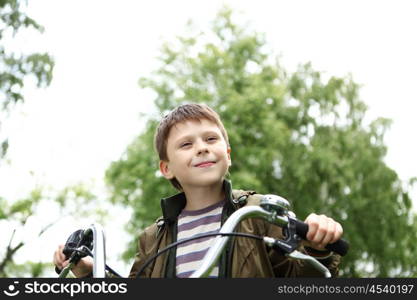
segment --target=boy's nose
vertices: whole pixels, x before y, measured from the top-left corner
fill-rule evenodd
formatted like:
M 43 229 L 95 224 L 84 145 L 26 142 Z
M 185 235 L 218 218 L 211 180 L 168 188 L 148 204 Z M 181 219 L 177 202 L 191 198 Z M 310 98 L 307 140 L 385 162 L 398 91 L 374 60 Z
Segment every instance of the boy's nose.
M 208 152 L 208 150 L 207 145 L 203 142 L 198 142 L 197 145 L 197 150 L 198 154 L 205 153 L 203 152 Z
M 201 146 L 198 150 L 198 154 L 207 153 L 208 152 L 208 148 L 204 146 L 202 148 Z

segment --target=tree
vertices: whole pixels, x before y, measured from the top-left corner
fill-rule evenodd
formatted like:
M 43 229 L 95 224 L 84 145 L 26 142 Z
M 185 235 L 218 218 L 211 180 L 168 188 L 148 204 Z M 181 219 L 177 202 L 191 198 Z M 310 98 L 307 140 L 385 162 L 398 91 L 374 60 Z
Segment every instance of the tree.
M 26 79 L 34 77 L 37 87 L 44 87 L 49 85 L 52 79 L 52 75 L 54 63 L 51 57 L 45 53 L 34 53 L 28 54 L 12 52 L 6 47 L 7 41 L 13 38 L 23 29 L 27 30 L 32 29 L 36 31 L 42 32 L 43 28 L 31 18 L 27 16 L 22 7 L 22 1 L 16 0 L 0 0 L 0 117 L 0 134 L 1 132 L 1 125 L 16 104 L 25 100 L 22 91 Z M 12 275 L 16 276 L 24 274 L 30 274 L 35 277 L 42 273 L 43 268 L 45 264 L 41 263 L 28 263 L 21 266 L 14 263 L 14 255 L 25 245 L 25 241 L 15 241 L 15 231 L 24 228 L 29 217 L 33 215 L 42 198 L 41 190 L 36 188 L 26 198 L 15 201 L 8 201 L 0 196 L 0 221 L 1 225 L 6 223 L 14 228 L 10 234 L 10 240 L 5 249 L 1 249 L 0 268 L 0 277 Z M 7 153 L 9 143 L 7 138 L 0 139 L 0 162 Z M 42 235 L 49 225 L 38 233 Z M 8 233 L 3 232 L 4 236 Z
M 5 249 L 0 249 L 0 277 L 41 277 L 48 269 L 53 271 L 52 261 L 48 263 L 36 261 L 32 261 L 30 256 L 27 262 L 17 263 L 15 257 L 19 250 L 28 244 L 28 240 L 14 237 L 17 232 L 21 233 L 27 231 L 30 225 L 29 218 L 39 218 L 41 211 L 47 207 L 51 218 L 43 221 L 43 226 L 36 235 L 31 237 L 31 240 L 39 238 L 50 228 L 56 224 L 59 220 L 68 216 L 73 216 L 75 219 L 93 215 L 97 218 L 103 218 L 107 215 L 97 203 L 97 199 L 95 194 L 91 192 L 91 187 L 81 183 L 66 187 L 59 191 L 49 190 L 39 187 L 34 189 L 27 197 L 12 202 L 0 197 L 0 225 L 6 224 L 8 228 L 13 228 L 11 232 L 7 231 L 3 232 L 4 235 L 9 237 L 9 242 Z
M 54 63 L 50 56 L 45 53 L 19 54 L 8 51 L 4 44 L 7 39 L 15 36 L 21 29 L 33 29 L 42 33 L 43 28 L 34 20 L 26 15 L 22 9 L 22 1 L 18 0 L 0 0 L 0 95 L 0 111 L 8 112 L 17 103 L 24 101 L 22 90 L 24 84 L 24 80 L 29 77 L 34 76 L 38 87 L 48 86 L 51 82 Z M 6 154 L 8 147 L 8 140 L 4 139 L 0 144 L 0 159 Z M 0 131 L 2 121 L 0 119 Z
M 58 190 L 39 186 L 33 189 L 27 196 L 20 199 L 5 199 L 0 193 L 0 226 L 2 230 L 2 235 L 8 239 L 7 245 L 0 247 L 0 277 L 22 277 L 26 276 L 35 277 L 43 276 L 47 272 L 53 270 L 52 262 L 44 262 L 32 261 L 30 256 L 25 263 L 16 263 L 16 257 L 23 248 L 28 246 L 29 241 L 21 237 L 19 233 L 26 232 L 30 226 L 30 218 L 39 218 L 41 210 L 48 209 L 49 217 L 42 220 L 43 227 L 31 239 L 42 238 L 46 231 L 57 223 L 61 219 L 71 215 L 74 219 L 89 217 L 103 223 L 109 209 L 107 204 L 105 208 L 102 202 L 97 202 L 97 192 L 93 191 L 94 186 L 90 184 L 80 183 Z M 27 54 L 12 52 L 5 45 L 22 30 L 31 30 L 42 33 L 44 28 L 25 13 L 21 0 L 0 0 L 0 112 L 0 116 L 6 116 L 12 112 L 18 103 L 24 103 L 23 89 L 30 78 L 34 79 L 38 88 L 49 86 L 52 79 L 54 60 L 46 53 L 35 53 Z M 0 140 L 0 162 L 6 154 L 8 146 L 8 139 Z M 0 134 L 1 132 L 1 125 L 6 119 L 0 119 Z
M 271 193 L 281 195 L 291 201 L 298 218 L 303 219 L 311 212 L 323 213 L 341 222 L 344 227 L 344 235 L 351 245 L 350 251 L 343 261 L 341 274 L 348 277 L 369 276 L 411 276 L 417 274 L 414 258 L 417 252 L 414 236 L 416 221 L 407 185 L 399 180 L 397 173 L 384 163 L 385 152 L 384 135 L 391 121 L 378 118 L 368 126 L 363 122 L 367 107 L 359 98 L 359 87 L 350 76 L 324 78 L 324 74 L 314 70 L 311 63 L 301 64 L 295 73 L 288 73 L 268 51 L 265 37 L 234 23 L 230 9 L 222 9 L 214 21 L 212 32 L 179 37 L 176 43 L 167 43 L 162 47 L 159 66 L 151 77 L 140 79 L 140 86 L 155 91 L 155 106 L 159 116 L 149 116 L 145 130 L 130 144 L 122 158 L 111 165 L 106 175 L 112 194 L 112 201 L 133 207 L 134 214 L 126 229 L 134 235 L 125 257 L 131 259 L 136 248 L 138 230 L 153 222 L 160 214 L 159 199 L 176 192 L 158 171 L 158 160 L 153 148 L 153 134 L 160 118 L 177 105 L 188 102 L 206 103 L 219 113 L 228 132 L 232 150 L 232 167 L 230 171 L 234 188 L 253 189 L 260 193 Z

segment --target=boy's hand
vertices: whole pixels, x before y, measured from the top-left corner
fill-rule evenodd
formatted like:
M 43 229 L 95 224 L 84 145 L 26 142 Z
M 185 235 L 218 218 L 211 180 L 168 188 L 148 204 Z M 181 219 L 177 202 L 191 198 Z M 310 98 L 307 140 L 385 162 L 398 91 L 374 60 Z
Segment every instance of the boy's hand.
M 330 218 L 324 215 L 318 215 L 313 213 L 308 216 L 304 222 L 309 225 L 309 229 L 307 233 L 307 240 L 304 245 L 320 251 L 326 250 L 325 246 L 330 243 L 333 243 L 340 239 L 343 233 L 343 229 L 341 225 L 337 222 Z
M 77 278 L 84 277 L 91 273 L 93 269 L 93 263 L 92 258 L 87 256 L 83 258 L 72 268 L 72 272 Z M 53 262 L 56 267 L 61 270 L 66 267 L 69 263 L 69 259 L 66 259 L 64 253 L 63 254 L 64 245 L 59 245 L 57 250 L 55 250 L 53 258 Z

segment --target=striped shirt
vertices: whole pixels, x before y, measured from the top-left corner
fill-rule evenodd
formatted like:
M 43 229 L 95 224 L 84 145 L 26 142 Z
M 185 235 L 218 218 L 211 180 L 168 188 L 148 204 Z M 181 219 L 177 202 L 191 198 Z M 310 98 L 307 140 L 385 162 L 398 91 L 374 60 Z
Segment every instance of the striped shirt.
M 178 241 L 197 235 L 205 233 L 212 233 L 219 232 L 221 225 L 221 219 L 222 211 L 225 201 L 221 201 L 203 209 L 190 211 L 184 210 L 181 213 L 178 218 L 178 228 L 177 239 Z M 216 236 L 211 236 L 190 241 L 177 246 L 176 259 L 176 267 L 177 277 L 184 278 L 188 277 L 200 267 L 202 260 L 207 252 Z M 219 269 L 217 265 L 211 272 L 209 277 L 218 277 Z

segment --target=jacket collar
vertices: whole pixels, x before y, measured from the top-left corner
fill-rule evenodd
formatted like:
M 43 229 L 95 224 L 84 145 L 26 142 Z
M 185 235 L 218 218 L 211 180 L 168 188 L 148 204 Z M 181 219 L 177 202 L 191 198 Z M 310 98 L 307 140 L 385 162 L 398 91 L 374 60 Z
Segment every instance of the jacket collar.
M 161 206 L 162 210 L 163 218 L 170 223 L 176 221 L 178 216 L 186 205 L 186 198 L 184 192 L 172 196 L 161 199 Z M 223 188 L 225 192 L 226 202 L 232 204 L 232 198 L 233 200 L 231 182 L 225 179 L 223 182 Z

